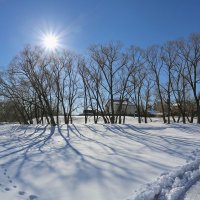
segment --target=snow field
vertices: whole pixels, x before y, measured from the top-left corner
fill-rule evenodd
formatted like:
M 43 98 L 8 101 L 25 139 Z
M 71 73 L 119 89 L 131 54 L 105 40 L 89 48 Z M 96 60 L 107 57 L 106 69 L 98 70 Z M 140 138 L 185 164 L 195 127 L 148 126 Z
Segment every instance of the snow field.
M 136 200 L 152 200 L 156 199 L 163 200 L 177 200 L 182 198 L 183 194 L 187 191 L 190 186 L 196 182 L 196 180 L 200 179 L 200 159 L 196 159 L 196 160 L 190 163 L 183 166 L 179 169 L 169 173 L 162 175 L 154 182 L 150 184 L 147 184 L 145 188 L 140 191 L 139 190 L 133 199 Z
M 199 191 L 200 185 L 200 181 L 198 181 L 193 185 L 192 186 L 185 194 L 184 199 L 185 200 L 199 200 L 200 198 L 200 189 Z
M 167 177 L 174 168 L 186 164 L 186 160 L 190 161 L 196 159 L 195 153 L 191 154 L 192 151 L 200 146 L 199 130 L 199 126 L 195 124 L 175 124 L 167 125 L 157 122 L 146 124 L 138 124 L 133 121 L 133 118 L 127 118 L 127 124 L 123 125 L 87 124 L 62 125 L 53 129 L 49 126 L 33 125 L 1 125 L 0 132 L 0 199 L 11 200 L 33 199 L 42 200 L 72 200 L 86 200 L 90 199 L 101 200 L 115 200 L 126 199 L 129 195 L 133 200 L 138 194 L 139 188 L 150 182 L 160 175 L 170 183 Z M 175 174 L 173 184 L 181 187 L 181 183 L 175 178 Z M 187 177 L 196 175 L 188 172 Z M 7 170 L 6 175 L 3 174 L 5 169 Z M 169 196 L 173 194 L 168 192 Z M 12 179 L 12 183 L 8 182 Z M 4 190 L 8 188 L 11 190 Z

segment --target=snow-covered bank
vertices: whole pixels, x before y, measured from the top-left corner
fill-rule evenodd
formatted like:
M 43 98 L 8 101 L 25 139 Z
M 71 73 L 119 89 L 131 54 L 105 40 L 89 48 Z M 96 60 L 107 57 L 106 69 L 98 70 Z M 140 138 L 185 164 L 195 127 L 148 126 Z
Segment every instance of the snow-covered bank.
M 173 172 L 161 175 L 156 181 L 150 184 L 147 184 L 145 188 L 140 190 L 131 198 L 129 199 L 140 200 L 153 200 L 157 199 L 162 200 L 177 200 L 181 198 L 182 198 L 183 194 L 187 191 L 189 187 L 193 184 L 199 179 L 200 179 L 200 160 L 198 157 L 196 160 L 191 162 L 191 163 L 185 165 L 174 171 Z
M 189 189 L 186 193 L 183 198 L 185 200 L 199 200 L 200 198 L 200 178 L 199 181 L 198 181 L 193 185 Z
M 123 125 L 97 124 L 91 124 L 85 125 L 81 124 L 69 125 L 70 126 L 63 125 L 53 128 L 49 126 L 1 125 L 0 128 L 0 199 L 11 200 L 31 200 L 35 199 L 40 200 L 72 200 L 86 200 L 90 199 L 101 200 L 121 200 L 132 194 L 133 190 L 138 190 L 141 186 L 151 182 L 163 172 L 171 172 L 176 166 L 185 165 L 185 160 L 195 159 L 191 155 L 191 151 L 200 147 L 200 127 L 195 124 L 174 124 L 168 125 L 158 122 L 146 124 L 140 124 L 134 123 L 133 118 L 127 119 L 128 124 Z

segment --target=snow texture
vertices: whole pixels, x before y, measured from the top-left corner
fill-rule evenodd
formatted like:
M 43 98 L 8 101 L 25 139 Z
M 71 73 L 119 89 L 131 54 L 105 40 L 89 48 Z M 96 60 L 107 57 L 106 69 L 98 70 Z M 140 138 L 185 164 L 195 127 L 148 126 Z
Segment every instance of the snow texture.
M 186 193 L 184 197 L 184 200 L 199 200 L 200 198 L 200 189 L 199 191 L 200 185 L 200 181 L 197 181 Z
M 157 177 L 161 176 L 155 184 L 149 184 L 144 192 L 136 193 L 138 198 L 142 198 L 141 193 L 145 198 L 145 194 L 152 198 L 157 194 L 165 198 L 174 198 L 183 192 L 185 185 L 199 176 L 199 167 L 198 150 L 192 151 L 200 146 L 200 126 L 195 124 L 164 124 L 155 119 L 154 122 L 146 124 L 138 124 L 136 119 L 129 117 L 126 121 L 127 124 L 122 125 L 100 124 L 92 124 L 92 117 L 90 125 L 81 124 L 85 119 L 80 117 L 73 120 L 77 124 L 69 125 L 61 125 L 53 128 L 46 125 L 28 125 L 8 124 L 0 125 L 0 199 L 5 200 L 86 200 L 94 199 L 97 200 L 119 200 L 126 199 L 131 195 L 130 199 L 134 199 L 133 189 L 137 191 L 144 185 L 151 182 Z M 178 169 L 173 172 L 168 173 L 174 169 Z M 179 168 L 176 167 L 184 165 Z
M 130 198 L 130 200 L 132 199 L 137 200 L 153 200 L 157 199 L 162 200 L 176 200 L 181 199 L 183 195 L 188 189 L 192 184 L 196 182 L 196 180 L 200 179 L 200 150 L 196 148 L 196 150 L 192 152 L 190 159 L 195 160 L 187 164 L 180 167 L 176 170 L 172 172 L 165 174 L 161 175 L 155 182 L 146 185 L 145 189 L 141 189 L 137 192 L 136 193 L 134 198 Z M 196 189 L 196 185 L 193 192 L 192 190 L 184 199 L 186 200 L 191 199 L 189 200 L 194 199 L 191 197 Z

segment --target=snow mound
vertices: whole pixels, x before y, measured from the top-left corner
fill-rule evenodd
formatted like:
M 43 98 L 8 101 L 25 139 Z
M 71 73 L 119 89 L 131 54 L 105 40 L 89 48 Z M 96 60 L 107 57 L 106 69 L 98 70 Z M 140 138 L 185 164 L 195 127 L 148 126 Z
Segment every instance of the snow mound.
M 196 180 L 200 178 L 200 150 L 196 148 L 196 150 L 192 152 L 191 160 L 193 160 L 191 162 L 178 168 L 172 172 L 164 174 L 161 174 L 161 176 L 157 178 L 158 179 L 154 182 L 146 185 L 145 188 L 142 188 L 133 195 L 134 197 L 126 199 L 129 200 L 176 200 L 180 198 Z M 188 159 L 187 162 L 189 162 Z

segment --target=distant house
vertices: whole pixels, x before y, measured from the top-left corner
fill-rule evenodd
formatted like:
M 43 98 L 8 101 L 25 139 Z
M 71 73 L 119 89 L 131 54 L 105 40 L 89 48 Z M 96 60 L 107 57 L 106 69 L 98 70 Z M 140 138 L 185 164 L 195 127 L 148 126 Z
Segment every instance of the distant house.
M 91 110 L 85 109 L 83 112 L 84 114 L 88 115 L 92 115 L 96 112 L 93 110 Z
M 126 99 L 127 100 L 123 100 L 123 102 L 120 100 L 113 100 L 114 112 L 114 114 L 116 114 L 120 113 L 120 111 L 121 109 L 121 113 L 126 115 L 135 115 L 136 110 L 136 106 L 132 103 Z M 111 106 L 111 100 L 109 100 L 105 106 L 105 109 L 106 113 L 112 113 Z
M 151 117 L 161 117 L 164 115 L 162 114 L 164 113 L 160 112 L 154 110 L 150 110 L 149 112 L 148 110 L 148 116 Z

